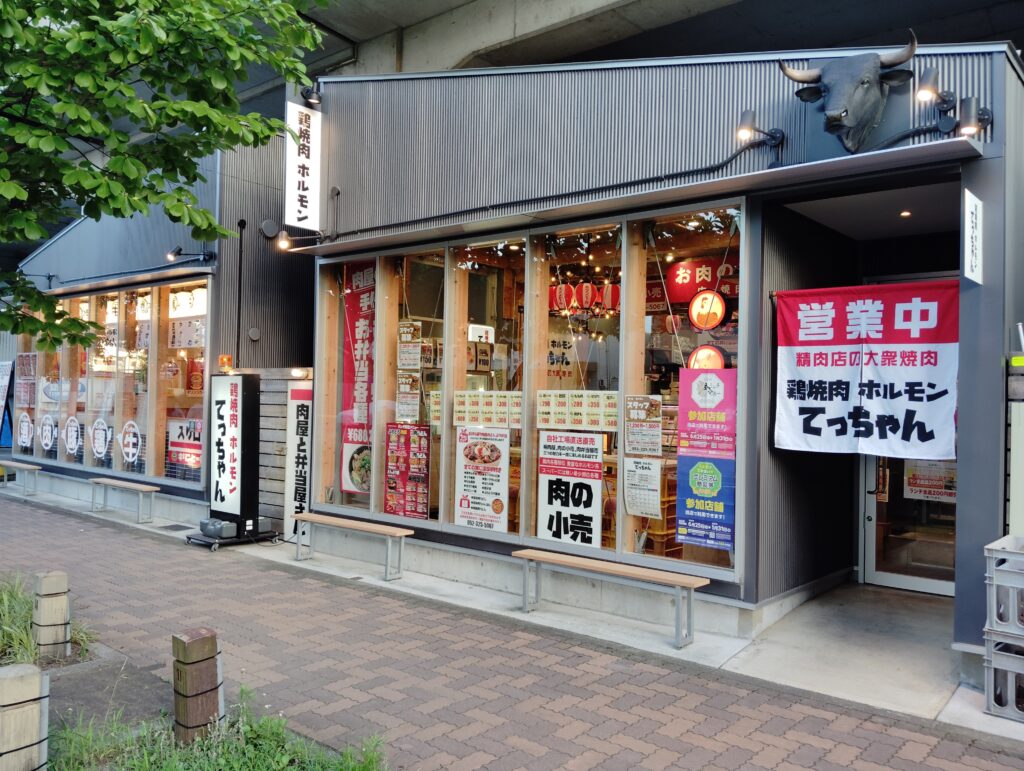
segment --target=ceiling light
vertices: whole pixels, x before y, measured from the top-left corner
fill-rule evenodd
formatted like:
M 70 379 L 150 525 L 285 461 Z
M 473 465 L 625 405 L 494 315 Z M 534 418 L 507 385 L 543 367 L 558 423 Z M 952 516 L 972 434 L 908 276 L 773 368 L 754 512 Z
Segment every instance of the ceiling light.
M 520 246 L 516 244 L 512 244 L 508 247 L 513 251 L 518 251 L 520 248 Z
M 912 212 L 908 210 L 902 210 L 899 215 L 902 218 L 908 218 L 912 216 Z
M 674 254 L 670 252 L 670 253 L 667 254 L 665 258 L 666 262 L 672 262 L 674 259 Z

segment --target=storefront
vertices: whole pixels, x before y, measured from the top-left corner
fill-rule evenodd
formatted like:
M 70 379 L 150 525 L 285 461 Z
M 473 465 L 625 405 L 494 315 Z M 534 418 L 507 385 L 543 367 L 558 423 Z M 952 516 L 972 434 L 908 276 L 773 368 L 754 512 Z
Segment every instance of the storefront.
M 418 543 L 448 548 L 438 572 L 469 555 L 459 579 L 508 589 L 508 551 L 527 545 L 711 577 L 705 601 L 738 612 L 735 631 L 752 634 L 807 597 L 849 579 L 955 595 L 957 649 L 976 655 L 984 621 L 984 544 L 1004 534 L 1005 366 L 1012 321 L 1024 316 L 1023 273 L 1014 262 L 1024 235 L 1010 211 L 1019 198 L 1022 149 L 1015 121 L 1024 115 L 1020 60 L 1003 45 L 908 47 L 901 50 L 795 52 L 784 57 L 754 55 L 322 80 L 323 188 L 335 183 L 342 194 L 323 203 L 335 226 L 305 251 L 317 259 L 315 510 L 416 526 Z M 780 306 L 794 290 L 817 290 L 804 310 L 828 311 L 828 331 L 857 344 L 857 358 L 816 349 L 812 312 L 806 347 L 793 350 L 795 370 L 779 380 L 786 350 Z M 809 430 L 859 438 L 870 398 L 915 402 L 871 418 L 871 435 L 904 442 L 902 447 L 841 442 L 798 445 L 779 437 L 781 409 L 792 399 Z M 866 368 L 875 355 L 902 384 L 873 394 Z M 610 603 L 577 586 L 565 601 L 601 607 Z M 943 450 L 907 449 L 934 429 Z M 924 301 L 927 334 L 904 326 Z M 938 347 L 947 382 L 933 378 Z M 938 285 L 952 288 L 949 298 L 929 300 Z M 897 313 L 876 329 L 871 313 Z

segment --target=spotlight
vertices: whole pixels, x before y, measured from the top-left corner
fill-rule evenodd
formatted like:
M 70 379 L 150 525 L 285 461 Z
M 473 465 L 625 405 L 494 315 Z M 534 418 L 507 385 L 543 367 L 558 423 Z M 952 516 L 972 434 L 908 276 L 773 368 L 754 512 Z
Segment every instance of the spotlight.
M 917 100 L 921 102 L 933 102 L 938 96 L 938 72 L 936 68 L 932 67 L 926 68 L 918 79 Z
M 282 250 L 288 250 L 291 246 L 291 239 L 287 231 L 282 229 L 277 236 L 277 247 Z
M 965 97 L 960 101 L 959 119 L 959 126 L 960 134 L 966 136 L 974 136 L 992 124 L 992 113 L 986 108 L 979 108 L 977 97 Z
M 177 246 L 176 248 L 166 253 L 165 257 L 169 261 L 173 262 L 182 254 L 183 250 L 181 246 Z
M 740 122 L 737 131 L 737 137 L 740 141 L 745 142 L 750 141 L 753 137 L 755 130 L 755 114 L 753 110 L 747 109 L 742 112 Z
M 301 96 L 309 107 L 317 106 L 321 104 L 321 96 L 318 89 L 318 86 L 314 84 L 314 86 L 308 86 L 301 89 Z

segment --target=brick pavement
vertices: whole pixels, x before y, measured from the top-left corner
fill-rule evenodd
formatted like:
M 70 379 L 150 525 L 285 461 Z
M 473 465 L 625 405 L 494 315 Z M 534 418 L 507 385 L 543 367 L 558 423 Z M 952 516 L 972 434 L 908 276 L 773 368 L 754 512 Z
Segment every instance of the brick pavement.
M 0 571 L 62 569 L 71 575 L 75 614 L 97 631 L 101 641 L 170 680 L 170 634 L 193 625 L 211 625 L 221 636 L 226 679 L 232 692 L 242 683 L 256 688 L 259 705 L 286 715 L 293 729 L 336 748 L 379 734 L 394 769 L 775 769 L 1024 769 L 1024 745 L 834 700 L 565 633 L 429 601 L 224 550 L 216 554 L 133 528 L 0 497 Z

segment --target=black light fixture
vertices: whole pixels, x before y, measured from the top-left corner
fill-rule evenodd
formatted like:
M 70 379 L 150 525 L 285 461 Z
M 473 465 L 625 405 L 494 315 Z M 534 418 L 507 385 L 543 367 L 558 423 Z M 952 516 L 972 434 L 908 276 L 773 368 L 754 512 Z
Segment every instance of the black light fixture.
M 174 262 L 182 257 L 189 258 L 189 262 L 196 260 L 203 262 L 213 259 L 216 255 L 213 251 L 205 251 L 197 253 L 184 253 L 183 248 L 179 245 L 165 254 L 166 261 Z
M 317 232 L 316 234 L 304 236 L 292 236 L 283 228 L 277 233 L 276 242 L 278 249 L 285 251 L 290 250 L 293 246 L 295 241 L 316 240 L 318 243 L 326 237 L 323 233 Z
M 751 109 L 743 109 L 736 133 L 738 141 L 744 143 L 738 152 L 761 145 L 767 146 L 775 150 L 775 159 L 768 168 L 778 168 L 781 164 L 781 153 L 780 148 L 785 138 L 785 134 L 782 129 L 774 128 L 767 130 L 762 129 L 756 125 L 756 112 Z
M 972 96 L 961 99 L 959 114 L 959 133 L 964 136 L 974 136 L 992 124 L 992 112 L 986 108 L 979 108 L 977 97 Z
M 300 92 L 301 96 L 309 107 L 313 107 L 321 105 L 321 97 L 318 84 L 314 82 L 314 86 L 307 86 L 302 88 Z

